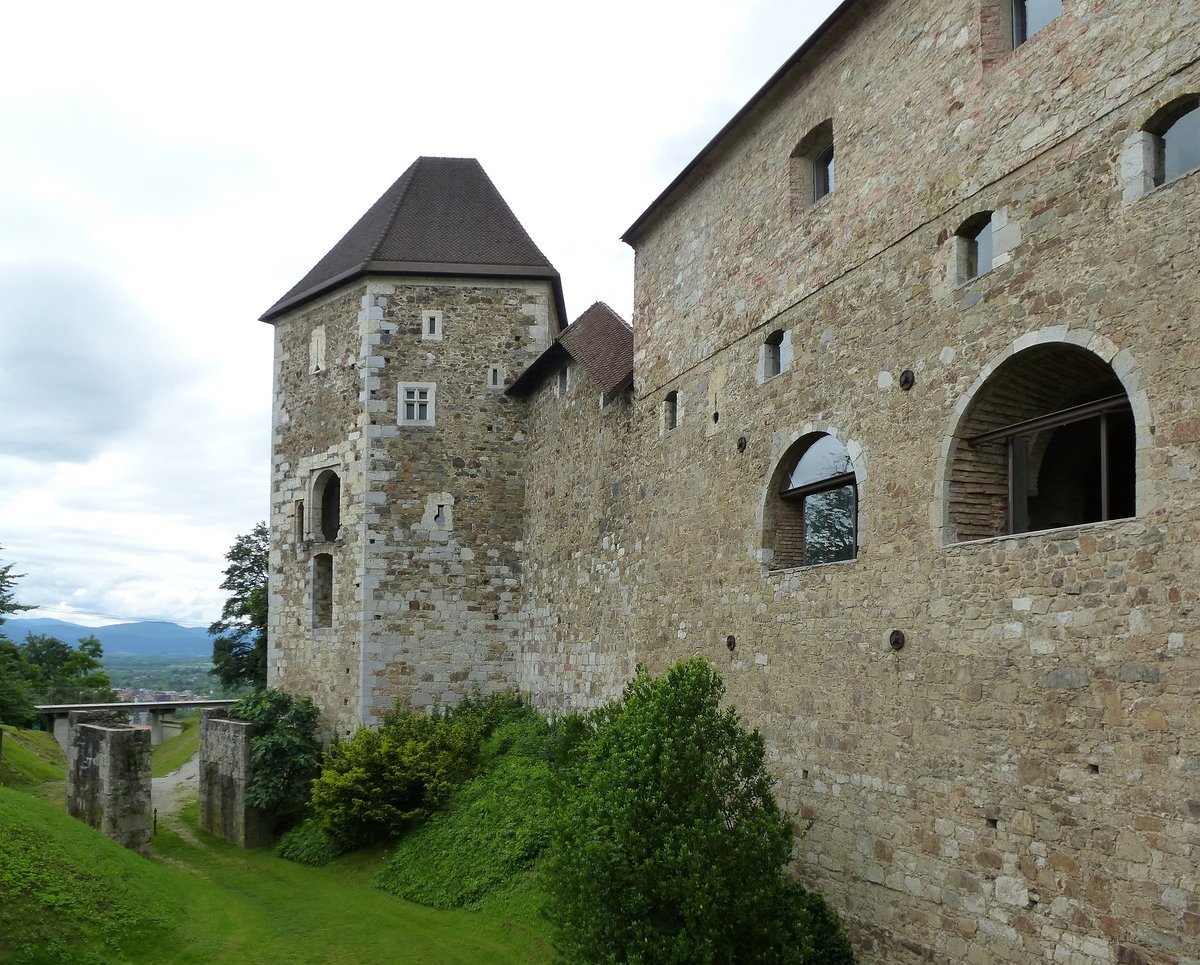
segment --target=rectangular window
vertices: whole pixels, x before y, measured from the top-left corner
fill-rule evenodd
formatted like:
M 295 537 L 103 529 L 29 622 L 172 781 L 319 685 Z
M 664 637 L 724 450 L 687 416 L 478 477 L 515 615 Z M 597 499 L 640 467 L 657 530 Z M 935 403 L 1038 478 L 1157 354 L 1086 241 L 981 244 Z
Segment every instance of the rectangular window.
M 487 375 L 487 384 L 489 388 L 496 389 L 503 389 L 505 377 L 504 369 L 500 366 L 493 365 L 489 367 Z
M 426 310 L 421 313 L 421 334 L 423 340 L 429 340 L 438 341 L 442 339 L 443 331 L 443 317 L 441 311 Z
M 435 424 L 436 385 L 431 383 L 403 383 L 399 386 L 398 411 L 398 424 L 405 425 L 423 426 Z

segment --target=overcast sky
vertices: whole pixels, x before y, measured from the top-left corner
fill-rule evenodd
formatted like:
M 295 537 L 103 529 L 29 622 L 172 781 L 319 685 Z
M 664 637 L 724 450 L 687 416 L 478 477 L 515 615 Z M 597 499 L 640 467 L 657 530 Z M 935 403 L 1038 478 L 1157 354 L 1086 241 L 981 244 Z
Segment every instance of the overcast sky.
M 18 598 L 48 616 L 94 625 L 148 618 L 203 626 L 219 616 L 224 552 L 268 512 L 272 330 L 255 319 L 300 278 L 417 156 L 476 156 L 527 230 L 561 274 L 570 318 L 598 299 L 632 318 L 632 254 L 618 237 L 695 154 L 831 12 L 836 0 L 617 0 L 591 6 L 552 2 L 418 4 L 349 0 L 327 5 L 216 0 L 203 4 L 68 1 L 9 5 L 0 72 L 0 563 L 15 562 Z

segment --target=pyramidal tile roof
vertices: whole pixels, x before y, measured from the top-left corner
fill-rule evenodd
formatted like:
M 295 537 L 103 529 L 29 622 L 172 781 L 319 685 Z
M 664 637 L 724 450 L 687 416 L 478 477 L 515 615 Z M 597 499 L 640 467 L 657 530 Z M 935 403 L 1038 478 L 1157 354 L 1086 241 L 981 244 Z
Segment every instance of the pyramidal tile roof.
M 565 316 L 559 275 L 516 218 L 478 161 L 472 158 L 418 158 L 338 242 L 293 288 L 260 317 L 268 321 L 364 274 L 408 274 L 495 277 L 544 278 L 553 282 L 559 319 Z

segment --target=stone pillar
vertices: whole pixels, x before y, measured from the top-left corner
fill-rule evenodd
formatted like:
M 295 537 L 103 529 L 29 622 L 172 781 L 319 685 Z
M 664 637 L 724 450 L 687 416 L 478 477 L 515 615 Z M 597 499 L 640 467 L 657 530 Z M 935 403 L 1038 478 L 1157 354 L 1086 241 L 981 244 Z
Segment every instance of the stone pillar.
M 224 717 L 217 711 L 205 711 L 202 715 L 200 747 L 200 827 L 225 840 L 244 849 L 268 844 L 272 840 L 273 814 L 248 805 L 245 801 L 245 792 L 253 774 L 250 745 L 255 729 L 253 724 Z
M 82 712 L 70 714 L 67 759 L 67 811 L 123 846 L 144 856 L 149 856 L 153 826 L 150 736 L 148 728 L 130 726 L 119 715 L 101 712 Z
M 63 714 L 57 714 L 52 717 L 51 729 L 53 735 L 63 751 L 64 755 L 69 754 L 71 737 L 70 722 L 67 715 Z

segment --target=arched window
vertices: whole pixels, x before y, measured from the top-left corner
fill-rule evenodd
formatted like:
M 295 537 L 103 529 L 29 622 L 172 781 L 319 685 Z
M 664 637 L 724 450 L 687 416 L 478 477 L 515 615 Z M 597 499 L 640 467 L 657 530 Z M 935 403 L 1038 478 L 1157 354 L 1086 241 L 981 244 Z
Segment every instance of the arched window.
M 765 547 L 771 551 L 770 564 L 773 569 L 804 566 L 855 559 L 857 544 L 857 486 L 853 463 L 845 447 L 833 436 L 815 432 L 802 438 L 786 452 L 775 473 L 765 519 Z
M 1200 166 L 1200 95 L 1188 95 L 1173 102 L 1156 115 L 1146 129 L 1153 136 L 1154 158 L 1154 185 L 1163 185 Z
M 793 206 L 800 209 L 833 192 L 836 186 L 835 169 L 835 152 L 832 119 L 827 119 L 815 127 L 801 139 L 790 158 L 790 180 Z
M 1131 406 L 1121 382 L 1107 363 L 1089 351 L 1067 343 L 1046 343 L 1015 354 L 1002 363 L 977 392 L 964 413 L 956 432 L 948 482 L 947 542 L 1026 532 L 1132 516 L 1135 511 L 1135 429 Z
M 993 229 L 993 212 L 985 211 L 971 216 L 961 225 L 956 233 L 957 259 L 958 266 L 957 280 L 960 285 L 992 270 L 994 260 Z
M 337 538 L 340 527 L 340 480 L 336 472 L 327 469 L 320 473 L 314 483 L 313 490 L 313 503 L 315 510 L 314 529 L 319 539 L 331 542 Z

